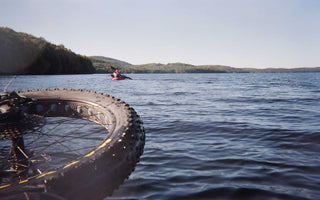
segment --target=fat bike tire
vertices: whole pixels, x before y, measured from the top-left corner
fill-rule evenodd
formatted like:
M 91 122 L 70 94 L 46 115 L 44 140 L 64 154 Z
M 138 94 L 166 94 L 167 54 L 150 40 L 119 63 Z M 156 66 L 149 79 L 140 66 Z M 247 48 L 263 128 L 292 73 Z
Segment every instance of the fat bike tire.
M 92 121 L 106 128 L 106 137 L 100 144 L 86 154 L 56 169 L 6 185 L 0 185 L 0 199 L 11 199 L 12 195 L 21 194 L 25 196 L 27 193 L 29 199 L 101 199 L 111 195 L 114 190 L 119 187 L 135 168 L 143 152 L 145 141 L 145 133 L 142 122 L 138 114 L 127 104 L 121 100 L 109 95 L 90 91 L 67 89 L 60 90 L 58 89 L 51 90 L 47 89 L 34 91 L 18 92 L 21 97 L 33 99 L 33 103 L 30 104 L 27 109 L 28 114 L 33 114 L 46 117 L 67 117 L 83 119 Z

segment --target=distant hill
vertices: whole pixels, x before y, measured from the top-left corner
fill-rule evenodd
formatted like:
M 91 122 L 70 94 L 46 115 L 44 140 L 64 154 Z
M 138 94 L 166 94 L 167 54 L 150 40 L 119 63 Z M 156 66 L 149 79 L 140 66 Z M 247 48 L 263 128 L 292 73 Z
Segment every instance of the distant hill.
M 127 73 L 217 73 L 238 72 L 242 72 L 241 69 L 233 68 L 228 66 L 216 65 L 209 65 L 197 66 L 189 64 L 181 63 L 170 63 L 166 64 L 154 63 L 148 63 L 150 64 L 136 65 L 129 66 L 122 70 Z
M 113 72 L 112 68 L 117 68 L 123 73 L 271 73 L 294 72 L 320 72 L 320 67 L 306 68 L 293 68 L 289 69 L 283 68 L 268 68 L 264 69 L 248 68 L 237 68 L 228 66 L 220 65 L 194 65 L 182 63 L 170 63 L 166 64 L 156 63 L 151 63 L 139 65 L 133 65 L 127 62 L 122 61 L 107 57 L 99 56 L 91 56 L 90 58 L 96 70 L 96 73 L 111 73 Z
M 75 53 L 61 45 L 57 45 L 49 43 L 43 38 L 38 38 L 29 34 L 15 31 L 6 27 L 0 27 L 0 74 L 79 74 L 94 73 L 95 69 L 92 64 L 89 58 Z
M 100 56 L 91 56 L 89 57 L 92 61 L 99 62 L 104 62 L 113 64 L 117 66 L 128 66 L 133 65 L 127 62 L 122 61 L 112 58 Z
M 121 61 L 124 64 L 114 64 L 106 59 L 98 62 L 93 60 L 92 61 L 98 73 L 110 73 L 113 71 L 110 67 L 118 68 L 123 73 L 271 73 L 294 72 L 320 72 L 320 67 L 308 68 L 293 68 L 289 69 L 283 68 L 268 68 L 264 69 L 248 68 L 236 68 L 228 66 L 220 65 L 194 65 L 182 63 L 170 63 L 166 64 L 156 63 L 151 63 L 139 65 L 132 65 L 128 63 Z
M 122 61 L 115 59 L 107 57 L 99 56 L 92 56 L 88 57 L 90 58 L 92 62 L 94 67 L 95 67 L 97 73 L 110 73 L 114 70 L 112 68 L 122 69 L 127 66 L 131 66 L 131 64 L 127 62 Z
M 254 69 L 256 68 L 236 68 L 228 66 L 218 65 L 194 65 L 182 63 L 170 63 L 166 64 L 156 63 L 152 63 L 140 65 L 132 65 L 130 63 L 107 57 L 99 56 L 94 56 L 88 57 L 76 54 L 62 45 L 57 45 L 49 43 L 43 38 L 39 38 L 26 33 L 18 32 L 6 27 L 0 27 L 0 74 L 75 74 L 98 73 L 112 73 L 114 68 L 120 69 L 122 73 L 237 73 L 282 72 L 320 72 L 320 67 L 308 68 L 294 68 L 290 69 L 280 68 Z
M 122 61 L 106 57 L 100 56 L 91 56 L 90 58 L 95 68 L 97 73 L 112 73 L 114 68 L 118 69 L 123 73 L 216 73 L 239 72 L 243 72 L 243 70 L 226 66 L 219 65 L 215 65 L 197 66 L 189 64 L 181 63 L 170 63 L 166 64 L 156 63 L 151 63 L 139 65 L 133 65 L 127 62 Z

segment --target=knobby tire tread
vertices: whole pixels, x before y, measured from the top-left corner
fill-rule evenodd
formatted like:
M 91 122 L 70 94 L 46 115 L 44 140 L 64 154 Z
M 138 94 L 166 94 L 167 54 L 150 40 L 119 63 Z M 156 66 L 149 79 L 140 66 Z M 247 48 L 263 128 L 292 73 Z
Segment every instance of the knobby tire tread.
M 29 109 L 29 113 L 40 115 L 47 117 L 68 117 L 86 119 L 100 124 L 108 129 L 109 133 L 105 139 L 100 145 L 87 154 L 55 170 L 33 177 L 27 179 L 14 184 L 0 188 L 0 199 L 4 199 L 12 194 L 27 192 L 36 199 L 45 194 L 53 194 L 66 199 L 102 199 L 107 196 L 111 195 L 114 190 L 119 187 L 135 168 L 136 164 L 143 152 L 145 140 L 145 132 L 139 116 L 134 109 L 124 102 L 112 96 L 90 91 L 78 90 L 57 89 L 51 90 L 44 90 L 20 92 L 18 94 L 23 97 L 36 99 L 36 101 Z M 39 192 L 39 186 L 44 187 L 43 191 Z

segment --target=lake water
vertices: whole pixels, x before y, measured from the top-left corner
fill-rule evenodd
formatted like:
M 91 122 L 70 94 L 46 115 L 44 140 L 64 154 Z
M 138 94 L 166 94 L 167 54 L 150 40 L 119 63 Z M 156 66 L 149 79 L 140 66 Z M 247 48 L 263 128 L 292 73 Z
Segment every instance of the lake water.
M 9 86 L 8 90 L 18 90 L 54 88 L 68 88 L 94 90 L 112 95 L 130 104 L 142 118 L 146 132 L 146 143 L 144 153 L 136 169 L 114 195 L 105 199 L 311 199 L 320 199 L 320 73 L 259 73 L 252 74 L 129 74 L 133 80 L 111 81 L 110 76 L 101 74 L 87 75 L 33 76 L 20 76 Z M 0 88 L 4 88 L 11 78 L 1 76 L 0 81 Z

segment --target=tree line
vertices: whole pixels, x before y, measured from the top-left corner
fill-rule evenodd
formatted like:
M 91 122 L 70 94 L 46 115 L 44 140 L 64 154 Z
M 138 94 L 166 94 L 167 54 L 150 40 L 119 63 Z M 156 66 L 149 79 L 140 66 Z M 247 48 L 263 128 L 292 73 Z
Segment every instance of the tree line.
M 6 27 L 0 27 L 0 74 L 78 74 L 95 73 L 95 69 L 93 66 L 91 61 L 88 57 L 76 54 L 62 45 L 57 45 L 47 42 L 44 38 L 40 37 L 38 38 L 26 33 L 18 32 Z
M 320 72 L 320 67 L 308 68 L 292 68 L 294 69 L 276 68 L 259 69 L 251 68 L 236 68 L 228 66 L 218 65 L 194 65 L 182 63 L 170 63 L 166 64 L 156 63 L 152 63 L 140 65 L 133 65 L 129 63 L 111 58 L 100 56 L 94 56 L 88 57 L 81 55 L 75 53 L 61 45 L 57 45 L 47 42 L 44 38 L 21 32 L 17 32 L 7 27 L 0 27 L 0 74 L 76 74 L 99 73 L 112 73 L 116 67 L 118 69 L 123 73 L 248 73 L 271 72 Z
M 166 64 L 156 63 L 152 63 L 140 65 L 134 65 L 121 61 L 116 62 L 113 58 L 111 63 L 109 58 L 99 56 L 101 57 L 94 56 L 96 57 L 90 57 L 96 70 L 96 73 L 112 73 L 114 68 L 118 69 L 123 73 L 273 73 L 296 72 L 320 72 L 320 67 L 306 68 L 293 68 L 289 69 L 283 68 L 268 68 L 264 69 L 248 68 L 237 68 L 228 66 L 220 65 L 194 65 L 182 63 L 170 63 Z

